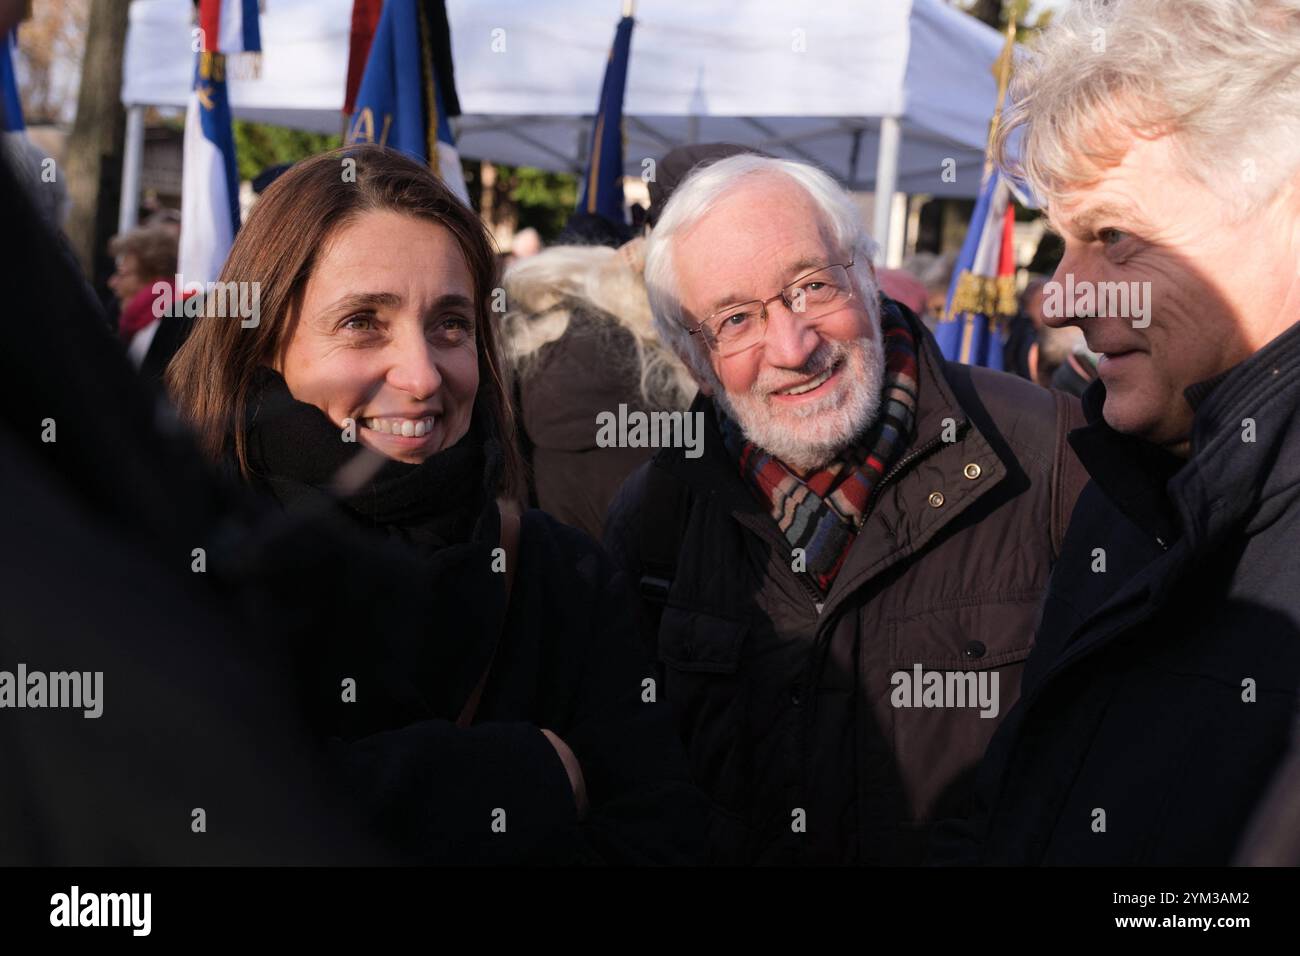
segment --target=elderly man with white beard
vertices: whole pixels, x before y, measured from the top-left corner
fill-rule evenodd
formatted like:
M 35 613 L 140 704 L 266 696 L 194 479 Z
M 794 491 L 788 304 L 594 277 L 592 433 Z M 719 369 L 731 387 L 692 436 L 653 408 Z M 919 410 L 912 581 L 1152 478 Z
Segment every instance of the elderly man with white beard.
M 720 863 L 919 863 L 933 820 L 965 812 L 968 775 L 1015 697 L 1043 592 L 1083 476 L 1063 437 L 1081 419 L 1076 400 L 1001 373 L 947 363 L 916 316 L 879 293 L 872 263 L 875 248 L 850 197 L 822 172 L 803 163 L 736 154 L 693 170 L 674 190 L 649 238 L 645 278 L 660 334 L 691 369 L 701 393 L 691 411 L 704 413 L 703 454 L 665 448 L 628 480 L 611 508 L 604 543 L 640 587 L 644 637 L 659 666 L 647 700 L 671 707 L 697 781 L 714 800 L 712 858 Z

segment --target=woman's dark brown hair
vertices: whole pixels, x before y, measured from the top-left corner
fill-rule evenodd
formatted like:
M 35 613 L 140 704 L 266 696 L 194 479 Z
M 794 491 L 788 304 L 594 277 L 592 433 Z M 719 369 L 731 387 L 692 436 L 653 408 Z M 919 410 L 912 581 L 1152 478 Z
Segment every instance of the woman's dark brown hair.
M 428 168 L 398 152 L 373 145 L 357 145 L 321 154 L 296 164 L 267 189 L 240 230 L 220 276 L 220 282 L 259 282 L 260 317 L 256 326 L 244 328 L 239 318 L 216 318 L 214 302 L 168 367 L 167 383 L 181 416 L 196 431 L 202 452 L 215 462 L 232 453 L 243 476 L 249 476 L 244 422 L 254 376 L 260 366 L 279 367 L 297 323 L 306 285 L 320 254 L 336 231 L 368 211 L 395 211 L 442 226 L 452 234 L 465 259 L 474 284 L 479 380 L 478 403 L 494 424 L 506 460 L 501 491 L 506 494 L 520 486 L 523 462 L 516 446 L 512 406 L 505 387 L 490 311 L 497 271 L 495 248 L 483 223 Z

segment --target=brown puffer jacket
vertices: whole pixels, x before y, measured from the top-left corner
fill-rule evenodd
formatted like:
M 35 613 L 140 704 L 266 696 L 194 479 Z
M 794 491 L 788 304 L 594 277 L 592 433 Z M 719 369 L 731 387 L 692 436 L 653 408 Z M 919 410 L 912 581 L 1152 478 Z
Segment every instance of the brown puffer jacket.
M 965 814 L 971 775 L 996 727 L 1015 701 L 1044 590 L 1076 497 L 1087 479 L 1064 436 L 1083 421 L 1077 400 L 1007 374 L 945 362 L 932 337 L 912 317 L 918 344 L 918 406 L 913 442 L 883 480 L 866 521 L 825 602 L 792 568 L 792 550 L 726 453 L 708 398 L 696 399 L 706 427 L 703 456 L 688 460 L 681 449 L 665 449 L 631 476 L 610 509 L 605 545 L 641 587 L 644 635 L 660 663 L 658 697 L 671 705 L 696 779 L 716 803 L 712 842 L 716 862 L 910 864 L 922 861 L 931 822 Z M 896 706 L 919 664 L 923 674 L 914 704 L 942 702 L 947 706 Z M 984 689 L 997 706 L 956 706 L 959 679 L 962 691 Z M 952 693 L 940 701 L 922 689 L 940 678 Z

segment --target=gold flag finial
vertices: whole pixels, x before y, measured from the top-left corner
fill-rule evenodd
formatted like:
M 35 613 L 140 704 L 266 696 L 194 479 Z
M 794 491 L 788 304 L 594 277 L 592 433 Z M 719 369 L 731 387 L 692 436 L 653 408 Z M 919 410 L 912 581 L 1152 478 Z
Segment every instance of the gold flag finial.
M 1021 3 L 1013 2 L 1009 7 L 1004 46 L 993 66 L 993 71 L 998 81 L 998 90 L 995 111 L 989 128 L 983 177 L 986 181 L 993 167 L 993 145 L 995 136 L 999 127 L 1005 98 L 1014 64 L 1014 49 L 1017 25 L 1017 16 Z

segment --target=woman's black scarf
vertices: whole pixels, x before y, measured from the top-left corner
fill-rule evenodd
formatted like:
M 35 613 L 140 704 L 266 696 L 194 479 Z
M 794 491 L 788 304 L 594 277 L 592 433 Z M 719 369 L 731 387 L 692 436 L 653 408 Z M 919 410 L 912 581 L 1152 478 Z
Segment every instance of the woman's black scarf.
M 265 368 L 258 371 L 246 418 L 247 456 L 254 483 L 267 489 L 289 512 L 310 516 L 313 511 L 338 507 L 355 522 L 404 543 L 403 553 L 414 565 L 399 595 L 350 594 L 346 597 L 376 607 L 376 632 L 364 635 L 336 635 L 322 651 L 321 668 L 343 674 L 365 673 L 383 689 L 378 695 L 373 685 L 363 695 L 359 678 L 357 700 L 367 706 L 333 707 L 328 700 L 338 701 L 338 678 L 323 675 L 327 709 L 338 712 L 337 733 L 349 738 L 430 717 L 454 718 L 490 660 L 505 618 L 504 574 L 499 571 L 500 519 L 495 499 L 503 465 L 501 446 L 487 417 L 476 403 L 469 431 L 459 442 L 416 465 L 386 459 L 367 482 L 343 497 L 335 492 L 340 471 L 355 464 L 358 455 L 373 455 L 357 442 L 343 442 L 343 432 L 317 407 L 294 399 L 280 374 Z M 347 589 L 347 581 L 324 584 Z
M 359 520 L 432 548 L 470 540 L 487 502 L 494 499 L 502 468 L 501 448 L 476 403 L 469 431 L 461 440 L 417 465 L 387 459 L 371 479 L 340 503 Z M 255 481 L 265 484 L 285 508 L 330 491 L 342 469 L 350 464 L 364 445 L 342 440 L 342 431 L 316 406 L 293 399 L 281 375 L 268 368 L 261 368 L 256 377 L 246 423 L 247 455 Z

